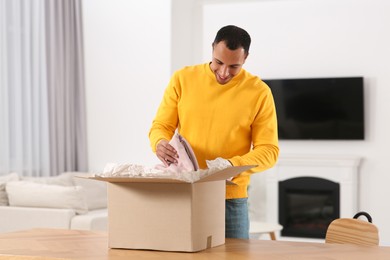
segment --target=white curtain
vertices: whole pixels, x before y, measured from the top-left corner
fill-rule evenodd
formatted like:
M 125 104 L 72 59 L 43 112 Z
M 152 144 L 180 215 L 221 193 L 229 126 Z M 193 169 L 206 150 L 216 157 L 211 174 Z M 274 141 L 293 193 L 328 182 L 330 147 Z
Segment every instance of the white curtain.
M 26 176 L 44 176 L 55 175 L 64 171 L 87 171 L 86 128 L 82 38 L 81 9 L 81 2 L 76 0 L 59 1 L 53 0 L 0 0 L 0 143 L 0 175 L 15 171 Z
M 87 152 L 86 119 L 85 99 L 83 46 L 82 31 L 82 23 L 81 0 L 68 0 L 64 1 L 52 0 L 46 0 L 46 24 L 47 54 L 49 114 L 50 146 L 50 153 L 51 171 L 56 173 L 70 170 L 87 171 Z

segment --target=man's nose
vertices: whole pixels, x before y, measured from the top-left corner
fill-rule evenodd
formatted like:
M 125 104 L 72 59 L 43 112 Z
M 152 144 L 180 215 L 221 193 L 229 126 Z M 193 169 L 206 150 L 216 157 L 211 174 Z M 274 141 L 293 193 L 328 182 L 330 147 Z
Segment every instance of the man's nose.
M 223 77 L 227 77 L 229 74 L 228 67 L 226 66 L 222 66 L 220 69 L 220 76 Z

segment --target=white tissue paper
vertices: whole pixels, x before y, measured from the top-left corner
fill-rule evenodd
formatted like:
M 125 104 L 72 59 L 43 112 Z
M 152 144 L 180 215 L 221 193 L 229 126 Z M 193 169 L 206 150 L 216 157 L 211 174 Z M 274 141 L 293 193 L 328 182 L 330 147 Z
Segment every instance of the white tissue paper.
M 195 182 L 206 176 L 226 168 L 232 166 L 228 160 L 221 158 L 217 158 L 214 160 L 210 160 L 206 161 L 208 169 L 203 170 L 199 169 L 194 152 L 189 144 L 180 134 L 176 133 L 171 140 L 170 143 L 176 149 L 180 155 L 178 165 L 171 164 L 168 168 L 161 164 L 151 167 L 135 164 L 119 164 L 111 163 L 107 164 L 101 174 L 96 174 L 96 176 L 103 177 L 130 177 L 135 178 L 139 177 L 144 178 L 166 178 L 175 179 L 191 183 Z
M 227 160 L 220 157 L 219 157 L 214 160 L 206 160 L 206 163 L 209 169 L 215 169 L 222 170 L 224 169 L 232 166 L 230 162 Z
M 193 171 L 181 172 L 162 170 L 159 165 L 154 167 L 150 167 L 141 165 L 133 164 L 125 164 L 107 163 L 102 173 L 96 173 L 95 176 L 100 177 L 120 177 L 143 178 L 167 178 L 174 179 L 191 183 L 195 182 L 202 178 L 220 170 L 217 168 Z
M 211 160 L 206 160 L 206 163 L 209 169 L 215 169 L 222 170 L 226 168 L 230 167 L 233 165 L 226 159 L 224 159 L 220 157 L 215 158 L 217 159 Z M 232 177 L 227 180 L 231 181 L 234 177 Z

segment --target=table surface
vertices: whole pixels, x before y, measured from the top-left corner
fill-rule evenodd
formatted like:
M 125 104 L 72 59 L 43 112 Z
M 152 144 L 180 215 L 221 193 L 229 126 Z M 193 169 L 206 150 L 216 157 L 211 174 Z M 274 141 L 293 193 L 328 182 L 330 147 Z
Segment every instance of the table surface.
M 270 259 L 274 260 L 309 259 L 324 259 L 328 260 L 335 259 L 386 259 L 390 259 L 390 247 L 375 247 L 350 245 L 330 244 L 310 242 L 295 242 L 283 241 L 227 239 L 224 245 L 194 253 L 170 252 L 142 250 L 116 249 L 108 249 L 108 233 L 76 230 L 48 229 L 32 229 L 30 230 L 0 234 L 0 259 L 11 259 L 16 260 L 39 259 L 43 260 L 56 259 L 89 259 L 100 260 L 147 259 L 164 258 L 173 260 L 178 259 L 184 260 L 189 259 L 232 259 L 236 260 L 247 259 Z

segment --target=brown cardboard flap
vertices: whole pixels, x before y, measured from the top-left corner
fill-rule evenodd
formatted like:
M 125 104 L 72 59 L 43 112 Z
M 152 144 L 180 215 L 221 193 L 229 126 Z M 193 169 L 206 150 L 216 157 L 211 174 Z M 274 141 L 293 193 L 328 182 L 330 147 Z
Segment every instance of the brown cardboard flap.
M 217 172 L 211 175 L 207 176 L 203 178 L 196 182 L 203 182 L 212 181 L 225 180 L 235 176 L 242 172 L 243 172 L 252 168 L 257 167 L 257 165 L 246 165 L 244 166 L 239 166 L 229 167 L 223 170 Z
M 96 180 L 103 181 L 113 183 L 131 183 L 129 182 L 136 183 L 184 183 L 188 183 L 187 182 L 179 180 L 167 178 L 149 177 L 151 178 L 143 177 L 102 177 L 97 176 L 93 177 L 88 177 L 86 178 Z M 85 177 L 79 176 L 75 176 L 78 177 L 83 178 Z
M 155 177 L 124 177 L 120 176 L 116 177 L 108 177 L 92 176 L 88 177 L 84 176 L 74 176 L 76 177 L 96 180 L 108 182 L 113 183 L 190 183 L 185 181 L 176 179 L 169 178 Z M 258 166 L 256 165 L 248 165 L 246 166 L 238 166 L 230 167 L 207 176 L 195 182 L 204 182 L 211 181 L 226 180 L 239 174 L 240 173 Z M 230 184 L 232 183 L 227 183 Z

